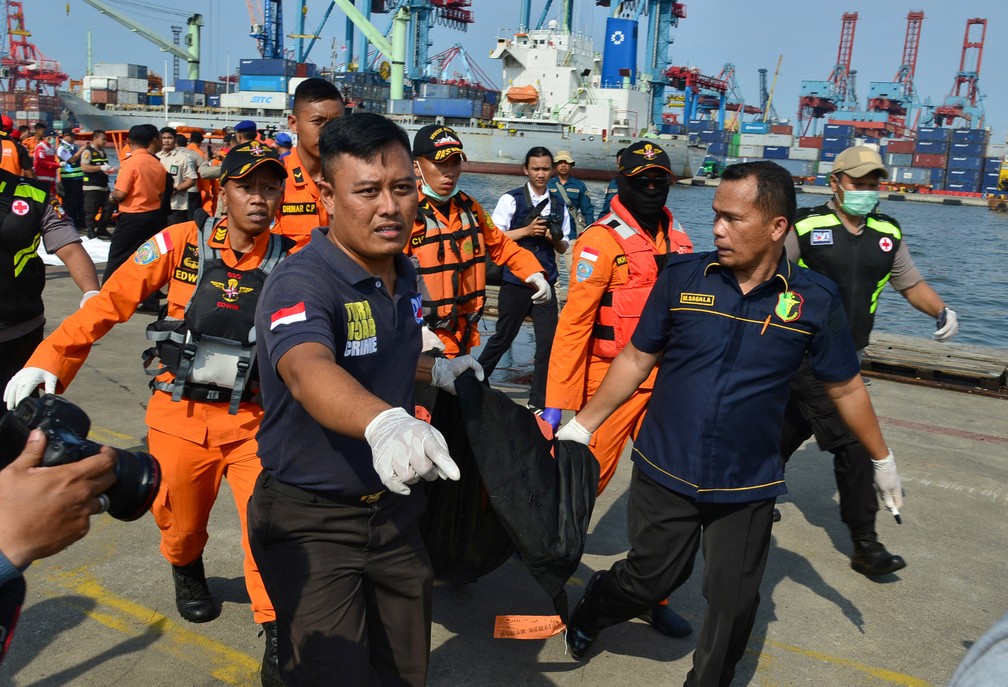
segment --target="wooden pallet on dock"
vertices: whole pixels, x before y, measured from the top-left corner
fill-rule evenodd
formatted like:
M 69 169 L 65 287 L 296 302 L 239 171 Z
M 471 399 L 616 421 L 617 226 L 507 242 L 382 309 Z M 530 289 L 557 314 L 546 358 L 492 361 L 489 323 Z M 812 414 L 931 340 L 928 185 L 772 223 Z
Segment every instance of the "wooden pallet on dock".
M 1003 391 L 1008 384 L 1008 350 L 990 348 L 952 343 L 941 343 L 926 339 L 889 334 L 873 333 L 870 344 L 866 349 L 862 367 L 863 371 L 912 378 L 949 385 L 975 387 L 992 391 Z

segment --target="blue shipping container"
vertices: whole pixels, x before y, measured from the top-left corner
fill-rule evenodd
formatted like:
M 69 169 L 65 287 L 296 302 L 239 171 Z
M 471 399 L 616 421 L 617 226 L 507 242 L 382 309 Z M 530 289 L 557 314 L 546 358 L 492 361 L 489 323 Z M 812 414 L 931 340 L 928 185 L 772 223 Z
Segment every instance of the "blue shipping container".
M 468 99 L 452 98 L 416 98 L 413 102 L 413 114 L 423 116 L 438 116 L 469 119 L 474 116 L 474 102 Z
M 727 154 L 727 150 L 728 144 L 723 141 L 719 141 L 710 144 L 707 149 L 708 155 L 723 156 Z M 663 127 L 669 125 L 664 125 Z
M 976 181 L 968 183 L 954 182 L 947 182 L 945 185 L 945 190 L 950 191 L 975 193 L 978 192 L 979 187 Z
M 814 185 L 819 186 L 826 186 L 828 183 L 828 179 L 829 175 L 825 174 L 817 174 L 815 177 Z
M 701 142 L 709 143 L 726 141 L 731 136 L 731 132 L 719 131 L 700 131 L 698 137 Z
M 983 175 L 982 184 L 984 188 L 996 188 L 998 185 L 1000 180 L 1000 176 L 999 172 L 989 172 Z
M 952 142 L 949 148 L 949 155 L 961 157 L 965 156 L 972 157 L 982 158 L 986 149 L 986 145 L 982 143 L 969 142 L 963 143 L 958 143 Z
M 971 157 L 953 156 L 949 155 L 947 166 L 948 170 L 971 170 L 981 172 L 983 168 L 983 159 L 978 157 Z
M 951 136 L 952 143 L 977 143 L 986 144 L 989 137 L 989 132 L 985 129 L 953 129 Z
M 984 158 L 984 169 L 986 172 L 999 171 L 1001 167 L 1002 162 L 1001 158 L 997 157 L 991 158 Z
M 954 169 L 949 169 L 946 173 L 946 183 L 959 182 L 978 184 L 982 173 L 978 170 Z
M 713 131 L 717 129 L 717 122 L 709 119 L 700 119 L 696 120 L 688 120 L 687 129 L 692 132 L 707 131 Z
M 207 106 L 214 107 L 220 107 L 220 95 L 206 96 L 206 102 Z
M 828 150 L 824 148 L 820 153 L 820 160 L 825 161 L 834 161 L 839 154 L 844 149 L 834 150 Z
M 923 141 L 941 141 L 948 142 L 950 138 L 951 130 L 946 128 L 938 127 L 920 127 L 917 131 L 917 138 L 918 142 Z
M 944 169 L 938 168 L 932 168 L 930 175 L 930 182 L 933 187 L 940 188 L 944 186 L 946 178 L 946 173 Z
M 835 153 L 839 153 L 852 145 L 852 139 L 845 136 L 824 136 L 822 142 L 822 151 L 831 151 Z
M 922 140 L 918 139 L 915 148 L 915 152 L 923 154 L 947 155 L 949 150 L 949 142 L 942 140 Z
M 239 91 L 255 91 L 286 92 L 287 88 L 287 77 L 283 76 L 255 75 L 250 75 L 242 74 L 239 78 Z
M 190 92 L 195 93 L 205 93 L 204 80 L 199 80 L 179 79 L 175 81 L 175 87 L 176 91 Z
M 164 102 L 164 96 L 160 95 L 148 95 L 148 105 L 153 106 L 163 106 Z
M 289 76 L 294 74 L 296 70 L 296 63 L 283 59 L 241 59 L 239 66 L 239 75 L 274 76 Z
M 789 147 L 785 146 L 764 146 L 764 158 L 771 160 L 781 160 L 788 159 L 789 155 Z
M 823 131 L 823 137 L 842 137 L 851 138 L 854 134 L 854 129 L 853 125 L 825 124 Z
M 769 123 L 763 122 L 743 122 L 740 127 L 740 132 L 743 133 L 762 134 L 766 134 L 770 132 L 770 127 Z

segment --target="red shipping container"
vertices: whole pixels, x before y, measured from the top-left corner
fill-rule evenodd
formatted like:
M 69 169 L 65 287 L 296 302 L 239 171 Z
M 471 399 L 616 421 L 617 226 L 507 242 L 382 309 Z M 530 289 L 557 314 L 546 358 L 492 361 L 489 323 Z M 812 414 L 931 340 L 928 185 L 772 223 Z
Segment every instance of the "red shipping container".
M 946 166 L 947 156 L 934 154 L 915 154 L 913 158 L 913 167 L 936 168 L 940 168 L 944 169 Z
M 822 136 L 803 136 L 799 138 L 799 147 L 821 149 L 823 140 Z
M 771 125 L 770 129 L 770 133 L 775 134 L 793 135 L 793 127 L 789 125 Z
M 912 140 L 906 140 L 890 139 L 886 147 L 886 152 L 890 153 L 905 154 L 910 154 L 914 153 L 915 147 L 915 142 Z

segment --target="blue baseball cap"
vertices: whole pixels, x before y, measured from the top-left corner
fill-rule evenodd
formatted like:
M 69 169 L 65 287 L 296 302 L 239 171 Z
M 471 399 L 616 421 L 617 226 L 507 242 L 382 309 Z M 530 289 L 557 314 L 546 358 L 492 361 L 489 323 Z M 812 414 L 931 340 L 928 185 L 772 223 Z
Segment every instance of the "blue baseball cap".
M 275 138 L 275 142 L 278 146 L 293 147 L 293 142 L 289 134 L 282 132 L 277 134 Z

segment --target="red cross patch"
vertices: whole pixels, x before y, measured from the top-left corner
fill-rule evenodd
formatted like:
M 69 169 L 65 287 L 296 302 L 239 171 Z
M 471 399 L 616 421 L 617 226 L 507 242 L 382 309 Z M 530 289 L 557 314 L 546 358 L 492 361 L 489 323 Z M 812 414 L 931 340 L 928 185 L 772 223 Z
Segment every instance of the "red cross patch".
M 882 251 L 887 253 L 891 251 L 893 247 L 893 241 L 888 237 L 882 237 L 879 241 L 879 245 Z
M 25 200 L 18 199 L 13 202 L 11 208 L 13 212 L 17 215 L 21 216 L 25 215 L 29 212 L 30 208 L 29 204 Z

